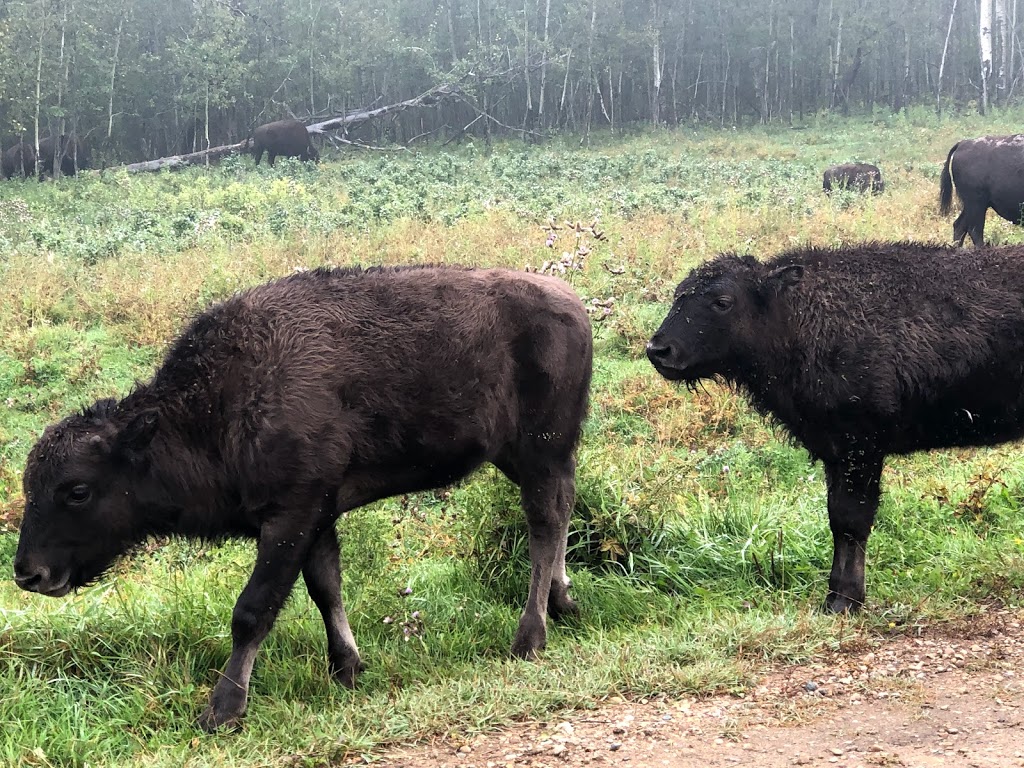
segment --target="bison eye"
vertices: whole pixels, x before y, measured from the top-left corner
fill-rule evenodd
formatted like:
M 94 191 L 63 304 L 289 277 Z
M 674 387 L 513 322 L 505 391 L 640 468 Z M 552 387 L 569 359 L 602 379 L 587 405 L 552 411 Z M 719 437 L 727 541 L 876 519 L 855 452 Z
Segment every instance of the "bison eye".
M 725 312 L 732 308 L 734 300 L 731 296 L 723 295 L 713 300 L 712 305 L 717 311 Z
M 91 496 L 91 490 L 86 484 L 79 484 L 72 487 L 68 492 L 66 497 L 68 502 L 71 504 L 83 504 L 89 500 Z

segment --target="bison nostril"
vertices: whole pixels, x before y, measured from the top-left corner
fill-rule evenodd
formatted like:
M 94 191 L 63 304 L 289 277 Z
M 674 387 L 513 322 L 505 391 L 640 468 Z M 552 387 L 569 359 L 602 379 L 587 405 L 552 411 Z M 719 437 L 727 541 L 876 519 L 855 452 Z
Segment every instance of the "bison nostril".
M 22 571 L 16 567 L 15 570 L 15 581 L 18 586 L 25 590 L 35 590 L 49 574 L 49 570 L 45 567 L 41 567 L 33 572 L 28 572 Z
M 656 343 L 652 340 L 647 343 L 646 348 L 648 357 L 652 359 L 659 358 L 659 359 L 667 357 L 671 352 L 671 345 Z

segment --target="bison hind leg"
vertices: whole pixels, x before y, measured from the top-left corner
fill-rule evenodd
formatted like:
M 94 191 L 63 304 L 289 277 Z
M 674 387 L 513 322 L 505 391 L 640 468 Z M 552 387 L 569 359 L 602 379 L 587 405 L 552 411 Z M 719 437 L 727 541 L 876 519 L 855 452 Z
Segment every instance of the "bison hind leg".
M 559 530 L 555 533 L 556 545 L 551 582 L 547 606 L 547 615 L 556 620 L 579 616 L 579 607 L 569 594 L 572 583 L 567 574 L 566 559 L 568 529 L 575 502 L 575 461 L 570 459 L 570 466 L 562 472 L 558 483 L 556 509 L 566 511 L 559 518 Z M 502 457 L 495 460 L 495 466 L 513 483 L 520 485 L 521 474 L 515 462 L 508 457 Z
M 518 658 L 533 659 L 546 644 L 545 614 L 563 616 L 576 613 L 576 606 L 568 595 L 569 583 L 564 564 L 567 535 L 575 488 L 575 464 L 570 455 L 559 460 L 539 455 L 532 456 L 527 466 L 521 466 L 521 497 L 529 528 L 529 544 L 531 564 L 531 579 L 530 590 L 512 649 L 512 654 Z
M 359 674 L 366 669 L 360 658 L 344 607 L 341 592 L 340 556 L 336 532 L 332 526 L 321 533 L 309 553 L 302 569 L 303 576 L 308 592 L 321 614 L 324 622 L 328 641 L 328 659 L 330 672 L 333 678 L 346 688 L 354 688 Z

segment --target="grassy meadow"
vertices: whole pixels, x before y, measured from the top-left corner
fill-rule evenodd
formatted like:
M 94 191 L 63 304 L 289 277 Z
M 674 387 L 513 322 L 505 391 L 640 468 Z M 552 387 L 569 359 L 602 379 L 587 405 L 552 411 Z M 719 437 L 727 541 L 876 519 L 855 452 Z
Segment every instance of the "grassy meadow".
M 604 697 L 742 690 L 767 662 L 809 660 L 822 650 L 969 614 L 990 601 L 1017 603 L 1024 578 L 1024 463 L 1015 444 L 979 451 L 948 451 L 891 460 L 885 469 L 883 503 L 868 557 L 868 607 L 858 618 L 821 615 L 831 554 L 822 470 L 722 386 L 691 393 L 663 382 L 643 358 L 643 344 L 664 316 L 674 285 L 692 266 L 724 249 L 768 255 L 801 243 L 850 244 L 867 239 L 950 240 L 953 221 L 937 214 L 938 177 L 947 152 L 958 138 L 1017 130 L 1024 113 L 944 118 L 925 113 L 845 121 L 825 119 L 797 129 L 700 130 L 552 140 L 544 145 L 470 143 L 411 152 L 329 154 L 318 167 L 285 160 L 253 169 L 251 158 L 231 158 L 216 168 L 157 175 L 93 174 L 56 183 L 0 182 L 0 766 L 321 766 L 446 732 L 457 737 L 566 707 L 587 707 Z M 583 264 L 563 274 L 593 309 L 596 352 L 592 407 L 579 454 L 578 496 L 570 543 L 570 571 L 583 616 L 573 624 L 552 626 L 544 659 L 531 665 L 506 658 L 529 581 L 524 524 L 515 489 L 491 467 L 447 491 L 394 498 L 353 512 L 340 522 L 346 606 L 367 668 L 356 691 L 341 690 L 327 676 L 324 632 L 319 615 L 300 583 L 257 659 L 244 731 L 208 736 L 192 725 L 229 655 L 229 612 L 252 567 L 252 545 L 152 542 L 100 584 L 59 600 L 17 590 L 12 575 L 24 458 L 42 427 L 97 397 L 122 395 L 153 372 L 167 343 L 192 313 L 242 287 L 316 265 L 440 262 L 540 268 L 564 255 Z M 821 173 L 829 164 L 857 160 L 880 164 L 888 190 L 877 198 L 821 194 Z M 545 247 L 549 222 L 599 222 L 604 239 L 559 228 L 552 248 Z M 986 234 L 992 243 L 1024 242 L 1024 232 L 990 215 Z

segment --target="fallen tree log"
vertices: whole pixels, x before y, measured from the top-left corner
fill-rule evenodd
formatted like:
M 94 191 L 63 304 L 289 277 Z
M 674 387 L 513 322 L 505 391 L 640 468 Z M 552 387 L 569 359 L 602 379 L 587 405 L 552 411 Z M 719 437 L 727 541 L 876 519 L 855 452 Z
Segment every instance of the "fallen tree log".
M 407 109 L 434 105 L 445 99 L 458 95 L 461 91 L 457 85 L 449 84 L 441 84 L 414 98 L 377 108 L 357 110 L 344 115 L 308 125 L 307 131 L 313 134 L 326 136 L 331 139 L 329 132 L 338 131 L 345 133 L 350 129 L 364 122 L 400 112 Z M 195 165 L 204 165 L 214 163 L 227 156 L 249 150 L 251 139 L 247 139 L 239 143 L 215 147 L 193 153 L 170 156 L 142 162 L 113 167 L 108 170 L 118 170 L 134 173 L 154 172 L 166 169 L 172 169 Z

